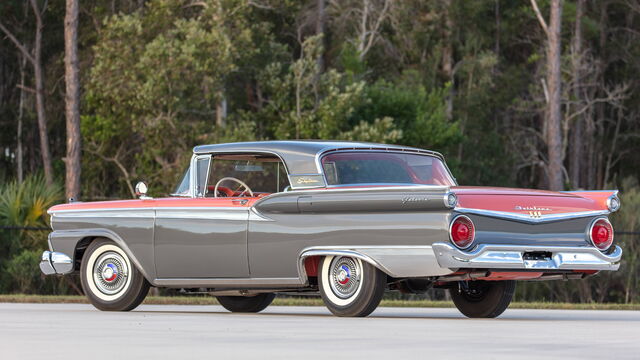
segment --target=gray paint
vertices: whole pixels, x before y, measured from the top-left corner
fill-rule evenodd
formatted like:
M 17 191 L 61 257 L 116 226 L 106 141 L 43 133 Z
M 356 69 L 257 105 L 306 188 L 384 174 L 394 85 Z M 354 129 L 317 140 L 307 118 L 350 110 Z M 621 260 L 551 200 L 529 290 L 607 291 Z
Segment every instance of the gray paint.
M 305 249 L 322 246 L 341 248 L 348 247 L 353 249 L 380 246 L 405 246 L 424 247 L 434 242 L 447 240 L 450 211 L 444 208 L 445 187 L 434 187 L 430 190 L 423 188 L 412 193 L 404 189 L 385 188 L 369 192 L 356 189 L 339 191 L 327 190 L 312 192 L 280 193 L 266 198 L 255 204 L 256 211 L 271 221 L 249 221 L 249 258 L 252 277 L 286 277 L 297 276 L 299 264 L 299 256 Z M 426 201 L 402 202 L 408 196 L 419 197 Z M 413 256 L 405 253 L 405 262 Z M 382 254 L 372 252 L 376 258 Z M 403 260 L 393 259 L 396 264 Z M 415 276 L 415 270 L 410 274 Z
M 248 208 L 218 210 L 214 208 L 208 210 L 202 209 L 192 209 L 177 211 L 170 209 L 156 209 L 155 248 L 155 254 L 157 273 L 158 278 L 199 278 L 222 277 L 247 277 L 249 273 L 247 257 L 247 234 Z

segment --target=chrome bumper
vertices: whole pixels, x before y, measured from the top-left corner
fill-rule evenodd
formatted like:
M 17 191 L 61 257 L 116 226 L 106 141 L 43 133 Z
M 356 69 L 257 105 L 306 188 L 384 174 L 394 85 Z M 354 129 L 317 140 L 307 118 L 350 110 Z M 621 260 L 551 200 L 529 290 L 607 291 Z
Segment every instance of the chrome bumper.
M 41 258 L 40 264 L 40 268 L 42 272 L 46 275 L 58 274 L 61 275 L 71 273 L 73 270 L 73 261 L 70 257 L 63 253 L 47 251 L 44 251 Z
M 617 270 L 620 266 L 619 262 L 623 252 L 620 247 L 616 246 L 611 254 L 604 254 L 595 248 L 584 247 L 534 246 L 521 246 L 481 244 L 472 251 L 468 252 L 462 251 L 447 243 L 434 243 L 432 247 L 440 267 L 455 269 L 459 268 L 496 269 L 525 269 L 548 270 Z M 523 258 L 526 252 L 551 252 L 551 257 L 547 259 L 531 260 Z

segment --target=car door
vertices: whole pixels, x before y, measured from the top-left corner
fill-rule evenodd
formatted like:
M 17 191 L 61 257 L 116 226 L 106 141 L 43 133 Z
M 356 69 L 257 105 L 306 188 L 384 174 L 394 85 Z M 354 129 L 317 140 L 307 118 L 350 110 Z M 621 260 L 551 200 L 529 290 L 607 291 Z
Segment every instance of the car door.
M 217 198 L 203 197 L 206 188 L 210 156 L 196 156 L 192 162 L 191 181 L 195 184 L 189 198 L 172 198 L 157 202 L 154 241 L 155 259 L 158 279 L 195 278 L 237 278 L 248 277 L 249 273 L 247 254 L 247 232 L 249 211 L 248 200 L 239 198 Z

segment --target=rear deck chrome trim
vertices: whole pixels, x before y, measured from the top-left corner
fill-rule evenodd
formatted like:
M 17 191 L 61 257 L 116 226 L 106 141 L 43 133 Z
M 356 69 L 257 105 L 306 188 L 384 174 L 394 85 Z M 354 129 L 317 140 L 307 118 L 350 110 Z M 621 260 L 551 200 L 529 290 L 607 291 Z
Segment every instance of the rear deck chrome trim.
M 527 214 L 523 214 L 508 212 L 487 210 L 456 207 L 454 211 L 461 214 L 469 214 L 503 219 L 527 223 L 531 223 L 535 224 L 579 218 L 587 217 L 604 216 L 611 214 L 606 210 L 576 212 L 557 214 L 542 214 L 538 217 L 534 218 Z
M 622 252 L 620 247 L 616 246 L 611 254 L 604 254 L 594 247 L 532 246 L 493 245 L 485 244 L 480 245 L 470 252 L 462 251 L 447 243 L 435 243 L 432 245 L 437 260 L 441 267 L 452 269 L 468 268 L 485 269 L 525 269 L 548 270 L 615 270 L 619 269 Z M 528 260 L 523 258 L 524 252 L 550 252 L 552 256 L 548 259 L 536 260 Z

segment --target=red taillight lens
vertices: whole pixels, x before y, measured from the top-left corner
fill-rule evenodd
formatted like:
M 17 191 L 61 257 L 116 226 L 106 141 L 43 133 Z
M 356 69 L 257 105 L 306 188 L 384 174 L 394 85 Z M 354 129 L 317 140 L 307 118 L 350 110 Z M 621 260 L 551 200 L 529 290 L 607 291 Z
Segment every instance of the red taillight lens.
M 467 217 L 462 215 L 455 218 L 450 227 L 450 237 L 452 242 L 459 248 L 464 249 L 469 247 L 473 243 L 475 236 L 475 228 L 473 222 Z
M 590 234 L 591 240 L 594 246 L 603 251 L 608 249 L 613 243 L 614 233 L 613 228 L 610 222 L 606 219 L 598 219 L 592 224 Z

